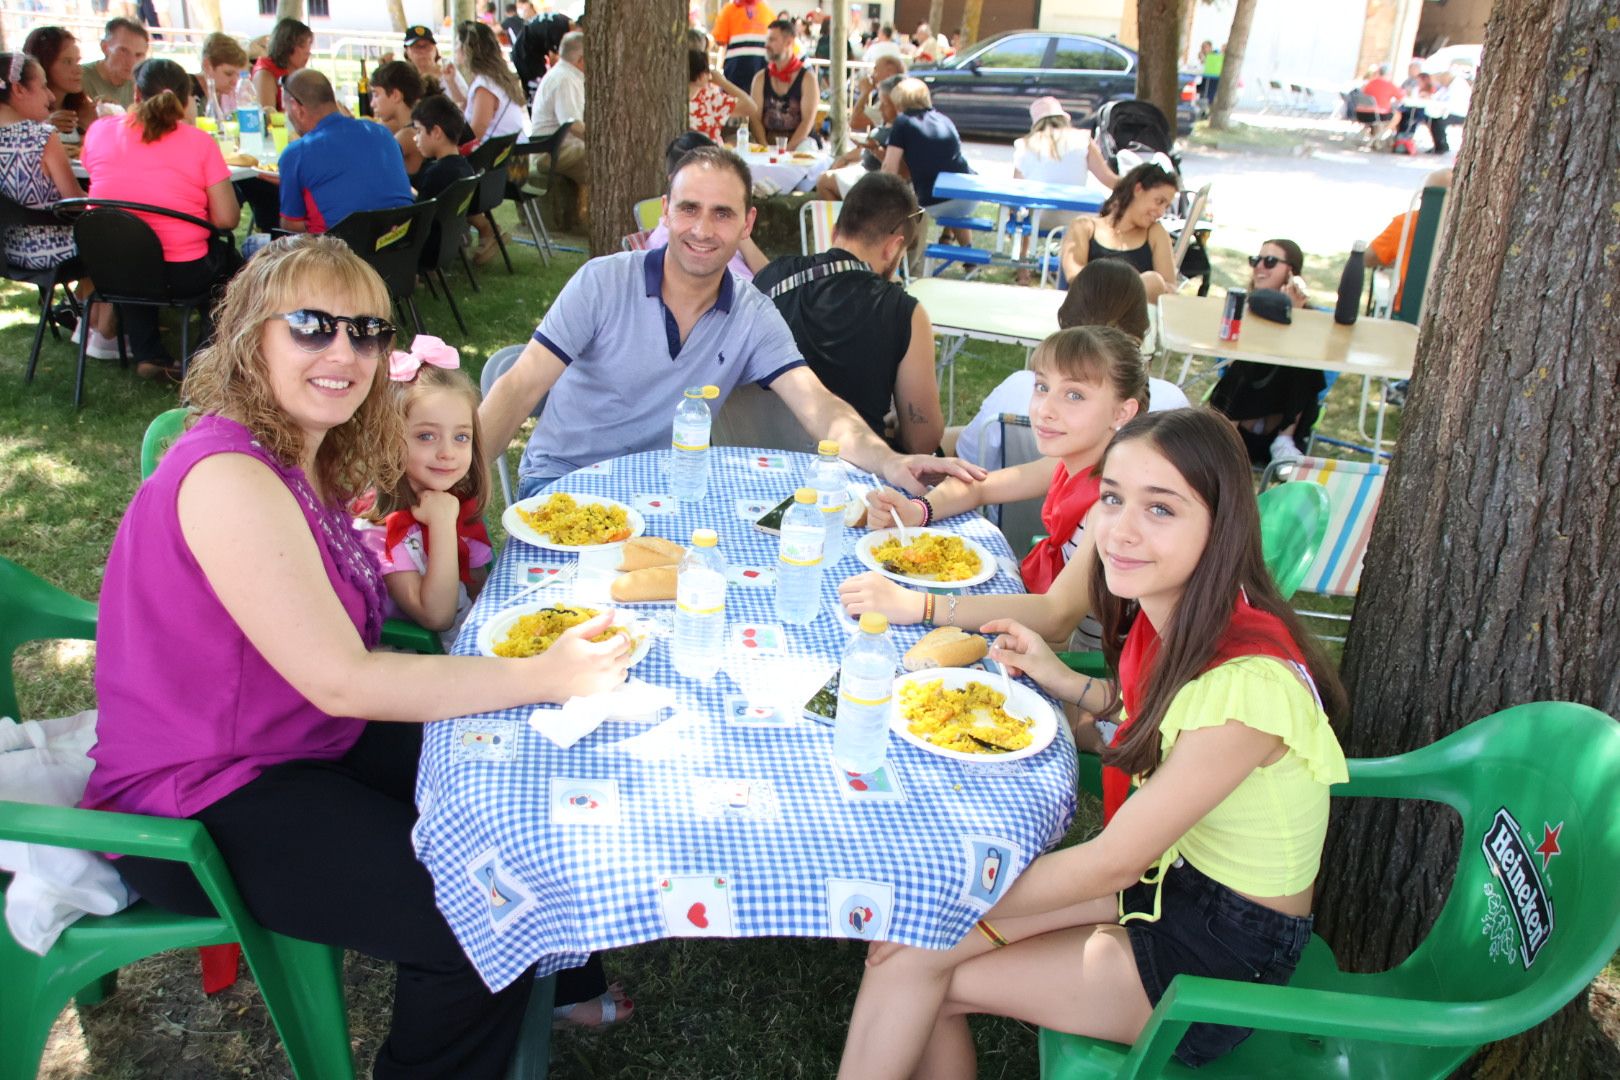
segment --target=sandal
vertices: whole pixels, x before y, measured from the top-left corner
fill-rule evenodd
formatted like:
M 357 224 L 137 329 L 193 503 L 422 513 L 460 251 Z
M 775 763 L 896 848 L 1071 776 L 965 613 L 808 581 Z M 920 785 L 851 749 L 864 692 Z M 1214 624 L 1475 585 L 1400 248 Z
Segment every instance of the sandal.
M 590 1030 L 602 1030 L 627 1020 L 633 1015 L 635 1007 L 633 1002 L 623 994 L 622 987 L 617 983 L 610 985 L 608 992 L 586 1001 L 557 1006 L 553 1009 L 553 1028 L 576 1028 Z M 594 1021 L 574 1016 L 577 1010 L 593 1005 L 599 1006 L 599 1016 Z

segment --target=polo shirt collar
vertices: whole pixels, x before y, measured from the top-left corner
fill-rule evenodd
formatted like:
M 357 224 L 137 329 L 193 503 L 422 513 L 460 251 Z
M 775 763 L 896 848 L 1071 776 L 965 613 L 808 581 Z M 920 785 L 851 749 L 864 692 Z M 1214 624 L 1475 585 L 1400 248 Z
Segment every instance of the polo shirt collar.
M 663 278 L 664 262 L 667 247 L 659 247 L 648 252 L 644 260 L 644 277 L 647 297 L 661 297 L 661 287 Z M 713 310 L 727 314 L 731 312 L 734 296 L 734 287 L 733 276 L 728 268 L 724 270 Z

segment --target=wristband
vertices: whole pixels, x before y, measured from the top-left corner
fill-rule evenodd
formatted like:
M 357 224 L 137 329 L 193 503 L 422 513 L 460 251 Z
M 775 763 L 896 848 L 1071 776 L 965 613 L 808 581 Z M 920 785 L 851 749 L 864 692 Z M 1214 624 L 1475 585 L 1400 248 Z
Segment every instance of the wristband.
M 958 599 L 957 595 L 953 593 L 947 599 L 946 625 L 956 626 L 956 607 Z
M 924 624 L 929 625 L 934 625 L 935 604 L 936 600 L 935 595 L 931 593 L 924 593 L 925 601 L 923 619 Z
M 930 502 L 924 497 L 911 497 L 910 501 L 918 504 L 922 507 L 924 516 L 920 527 L 925 527 L 931 524 L 933 517 L 933 509 Z
M 1006 938 L 985 920 L 981 919 L 975 923 L 975 927 L 989 940 L 994 948 L 1002 948 L 1009 944 Z

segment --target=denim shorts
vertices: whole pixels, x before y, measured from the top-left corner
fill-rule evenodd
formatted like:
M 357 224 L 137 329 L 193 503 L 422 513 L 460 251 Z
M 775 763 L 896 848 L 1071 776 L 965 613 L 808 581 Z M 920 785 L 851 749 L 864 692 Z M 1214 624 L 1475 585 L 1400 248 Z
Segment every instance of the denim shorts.
M 1124 923 L 1148 1000 L 1156 1007 L 1174 977 L 1183 973 L 1219 979 L 1280 985 L 1289 981 L 1311 936 L 1313 918 L 1287 915 L 1253 902 L 1203 874 L 1181 859 L 1164 873 L 1159 919 L 1155 922 L 1136 920 Z M 1196 1068 L 1231 1051 L 1253 1032 L 1250 1028 L 1193 1022 L 1173 1053 L 1177 1061 Z M 1155 886 L 1138 882 L 1122 894 L 1125 912 L 1152 912 Z

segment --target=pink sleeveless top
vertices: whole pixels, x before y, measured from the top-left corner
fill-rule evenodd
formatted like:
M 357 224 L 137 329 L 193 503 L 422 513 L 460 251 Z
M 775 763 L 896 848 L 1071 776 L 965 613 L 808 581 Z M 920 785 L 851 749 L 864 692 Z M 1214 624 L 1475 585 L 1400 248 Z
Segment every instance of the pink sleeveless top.
M 177 514 L 178 489 L 193 466 L 215 453 L 242 453 L 266 463 L 294 494 L 320 551 L 328 582 L 369 648 L 378 644 L 383 616 L 384 587 L 375 560 L 352 531 L 346 512 L 322 504 L 300 468 L 283 466 L 242 425 L 220 416 L 204 416 L 173 446 L 130 503 L 112 545 L 100 597 L 97 640 L 98 742 L 90 754 L 95 764 L 81 806 L 177 818 L 192 815 L 253 779 L 268 766 L 291 760 L 333 760 L 342 757 L 360 737 L 365 720 L 327 716 L 290 685 L 249 642 L 214 593 L 183 537 Z

